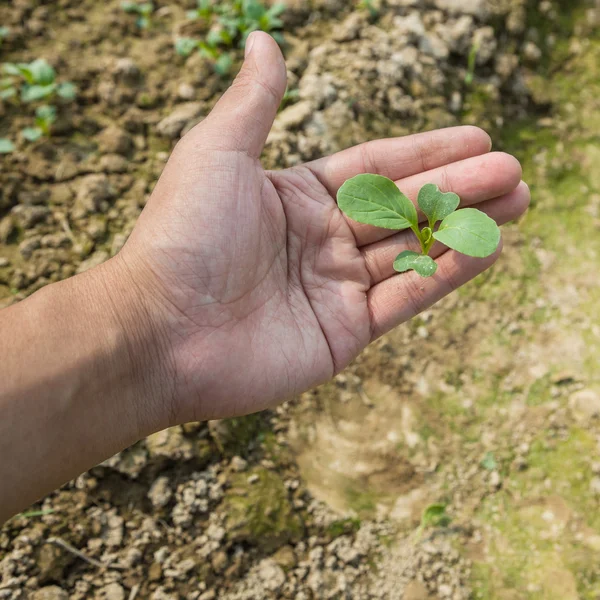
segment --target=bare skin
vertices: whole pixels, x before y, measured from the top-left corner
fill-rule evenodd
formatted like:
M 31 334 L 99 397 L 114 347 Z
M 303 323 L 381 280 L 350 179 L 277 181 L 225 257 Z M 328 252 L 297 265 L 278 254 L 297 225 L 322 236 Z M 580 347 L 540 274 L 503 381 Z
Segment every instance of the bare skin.
M 423 183 L 432 182 L 461 195 L 464 205 L 476 205 L 502 224 L 523 214 L 530 200 L 518 162 L 506 154 L 492 153 L 489 135 L 474 127 L 464 127 L 368 143 L 294 169 L 268 173 L 258 160 L 286 86 L 284 62 L 276 43 L 264 33 L 251 35 L 244 68 L 208 118 L 179 142 L 128 243 L 118 256 L 92 271 L 46 288 L 0 314 L 0 522 L 59 485 L 148 434 L 177 423 L 234 416 L 259 411 L 325 381 L 349 364 L 370 342 L 425 309 L 493 264 L 499 253 L 487 259 L 472 259 L 436 245 L 431 253 L 439 262 L 438 274 L 426 281 L 414 273 L 394 274 L 391 263 L 398 252 L 415 247 L 414 235 L 377 229 L 348 221 L 335 205 L 336 191 L 347 178 L 367 172 L 390 176 L 411 199 Z

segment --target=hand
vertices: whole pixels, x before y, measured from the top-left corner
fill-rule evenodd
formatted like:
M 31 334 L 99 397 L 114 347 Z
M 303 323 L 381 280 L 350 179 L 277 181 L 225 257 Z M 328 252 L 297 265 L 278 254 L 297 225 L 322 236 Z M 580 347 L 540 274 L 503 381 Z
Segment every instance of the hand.
M 349 222 L 336 206 L 336 191 L 346 179 L 360 173 L 378 173 L 396 180 L 401 190 L 413 199 L 421 185 L 431 182 L 460 195 L 464 205 L 476 205 L 502 224 L 520 216 L 529 204 L 529 190 L 521 180 L 521 167 L 512 156 L 491 152 L 490 136 L 475 127 L 462 127 L 408 137 L 368 143 L 315 162 L 277 172 L 264 171 L 258 160 L 286 87 L 286 68 L 277 44 L 266 34 L 254 33 L 249 40 L 246 61 L 235 82 L 206 120 L 189 133 L 177 146 L 130 239 L 114 264 L 126 269 L 135 285 L 137 306 L 142 306 L 153 328 L 155 362 L 142 355 L 140 369 L 159 363 L 161 384 L 155 392 L 159 406 L 166 406 L 168 424 L 245 414 L 259 410 L 323 382 L 344 368 L 373 340 L 422 311 L 493 264 L 499 253 L 487 259 L 470 258 L 438 246 L 431 252 L 440 265 L 436 275 L 426 281 L 413 272 L 399 275 L 392 271 L 393 258 L 404 249 L 415 249 L 416 240 L 410 232 L 395 233 Z M 133 327 L 141 327 L 139 312 Z

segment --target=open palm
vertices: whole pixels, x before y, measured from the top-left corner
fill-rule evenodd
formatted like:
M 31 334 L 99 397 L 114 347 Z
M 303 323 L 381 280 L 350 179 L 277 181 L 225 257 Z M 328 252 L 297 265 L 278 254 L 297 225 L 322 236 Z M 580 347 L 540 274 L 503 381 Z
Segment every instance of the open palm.
M 244 414 L 260 410 L 328 379 L 344 367 L 372 340 L 423 310 L 491 265 L 497 256 L 475 260 L 436 245 L 431 254 L 440 262 L 436 276 L 426 281 L 413 272 L 395 275 L 391 266 L 397 253 L 419 246 L 411 233 L 382 230 L 348 221 L 338 208 L 334 197 L 344 180 L 362 172 L 378 173 L 396 180 L 402 191 L 413 199 L 421 185 L 431 182 L 460 195 L 464 205 L 475 204 L 502 224 L 524 212 L 530 199 L 518 162 L 508 155 L 491 153 L 488 134 L 473 127 L 456 128 L 403 138 L 371 142 L 303 166 L 276 172 L 264 171 L 258 159 L 285 89 L 285 66 L 276 43 L 266 34 L 256 33 L 240 76 L 208 118 L 180 142 L 120 258 L 131 268 L 143 293 L 143 304 L 157 327 L 157 352 L 161 353 L 165 394 L 170 400 L 171 423 Z

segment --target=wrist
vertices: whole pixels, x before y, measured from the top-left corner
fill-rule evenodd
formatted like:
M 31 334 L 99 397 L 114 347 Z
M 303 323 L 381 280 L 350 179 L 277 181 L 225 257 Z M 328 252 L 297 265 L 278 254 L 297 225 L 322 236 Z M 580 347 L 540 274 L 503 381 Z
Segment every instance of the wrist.
M 143 278 L 122 259 L 120 254 L 111 260 L 80 276 L 84 281 L 70 280 L 82 297 L 81 302 L 89 302 L 91 319 L 90 326 L 99 328 L 102 333 L 103 355 L 110 377 L 109 385 L 114 386 L 114 394 L 131 403 L 132 414 L 135 418 L 136 440 L 172 425 L 172 401 L 174 384 L 166 332 L 161 314 L 144 284 Z

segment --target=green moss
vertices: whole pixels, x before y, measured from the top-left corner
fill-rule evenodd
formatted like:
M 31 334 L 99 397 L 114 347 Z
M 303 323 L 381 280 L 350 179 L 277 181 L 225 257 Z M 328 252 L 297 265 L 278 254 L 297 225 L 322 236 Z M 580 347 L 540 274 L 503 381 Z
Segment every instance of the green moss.
M 327 528 L 327 534 L 332 538 L 336 538 L 343 535 L 354 534 L 360 529 L 361 521 L 356 518 L 347 518 L 334 521 Z
M 277 474 L 263 468 L 257 468 L 247 473 L 236 475 L 232 480 L 231 486 L 223 502 L 223 509 L 227 517 L 227 528 L 230 541 L 243 542 L 259 547 L 266 552 L 272 552 L 286 543 L 298 541 L 302 536 L 304 527 L 301 519 L 294 511 L 283 482 Z M 248 483 L 254 475 L 258 478 L 254 483 Z

